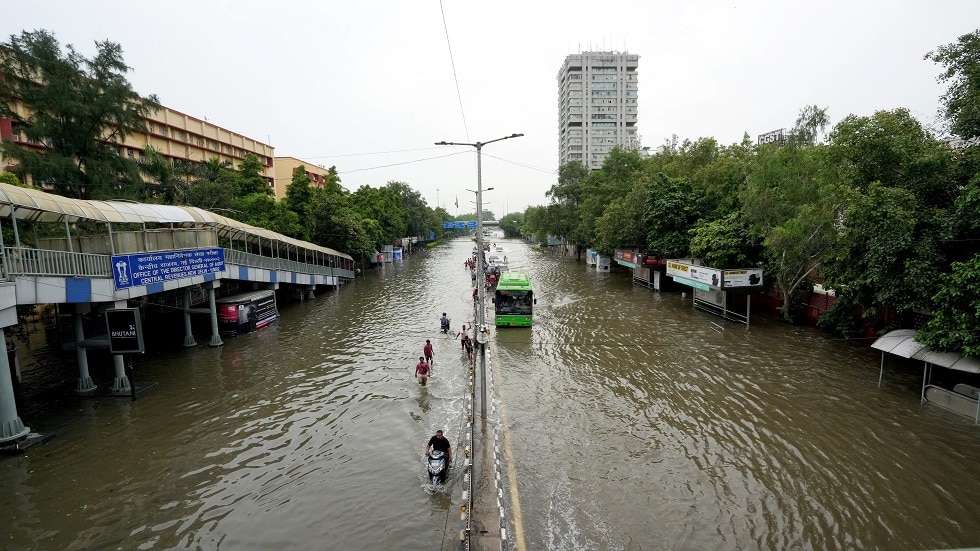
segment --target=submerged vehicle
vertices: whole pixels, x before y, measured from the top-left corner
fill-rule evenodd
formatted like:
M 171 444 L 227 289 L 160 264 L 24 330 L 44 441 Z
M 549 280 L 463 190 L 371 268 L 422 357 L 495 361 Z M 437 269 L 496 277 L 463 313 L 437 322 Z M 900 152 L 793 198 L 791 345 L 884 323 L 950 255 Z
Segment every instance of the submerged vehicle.
M 494 322 L 497 327 L 505 326 L 528 327 L 532 325 L 533 313 L 533 306 L 536 302 L 529 275 L 522 271 L 509 270 L 501 272 L 494 294 L 493 302 L 494 306 Z
M 429 453 L 426 458 L 426 463 L 429 481 L 433 485 L 438 485 L 445 482 L 448 469 L 447 457 L 445 452 L 433 449 Z
M 271 290 L 260 290 L 223 297 L 216 300 L 219 335 L 226 337 L 252 332 L 276 322 L 278 315 L 275 292 Z

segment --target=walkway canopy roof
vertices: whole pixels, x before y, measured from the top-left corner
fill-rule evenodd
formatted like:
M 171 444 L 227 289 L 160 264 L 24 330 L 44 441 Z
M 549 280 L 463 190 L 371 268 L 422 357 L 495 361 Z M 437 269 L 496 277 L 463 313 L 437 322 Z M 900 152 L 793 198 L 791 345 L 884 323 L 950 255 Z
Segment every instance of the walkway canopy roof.
M 0 183 L 0 217 L 10 218 L 12 212 L 18 220 L 54 223 L 88 221 L 107 223 L 170 224 L 185 227 L 214 227 L 219 236 L 245 240 L 257 244 L 260 240 L 277 241 L 296 248 L 319 252 L 352 260 L 350 256 L 335 250 L 292 238 L 266 229 L 257 227 L 195 207 L 149 204 L 121 201 L 98 201 L 74 199 L 56 195 L 32 188 L 26 188 Z
M 980 359 L 955 353 L 941 352 L 934 351 L 914 340 L 918 331 L 910 329 L 899 329 L 890 332 L 880 337 L 872 344 L 872 348 L 903 357 L 914 359 L 942 367 L 972 373 L 980 373 Z

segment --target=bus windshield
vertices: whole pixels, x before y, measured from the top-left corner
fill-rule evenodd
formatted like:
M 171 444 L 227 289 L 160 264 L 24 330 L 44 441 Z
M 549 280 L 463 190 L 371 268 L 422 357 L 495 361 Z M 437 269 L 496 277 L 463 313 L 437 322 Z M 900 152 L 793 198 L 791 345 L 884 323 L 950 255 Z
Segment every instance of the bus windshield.
M 532 291 L 514 290 L 510 291 L 506 290 L 497 290 L 495 294 L 495 313 L 500 314 L 530 315 L 532 311 L 533 300 Z

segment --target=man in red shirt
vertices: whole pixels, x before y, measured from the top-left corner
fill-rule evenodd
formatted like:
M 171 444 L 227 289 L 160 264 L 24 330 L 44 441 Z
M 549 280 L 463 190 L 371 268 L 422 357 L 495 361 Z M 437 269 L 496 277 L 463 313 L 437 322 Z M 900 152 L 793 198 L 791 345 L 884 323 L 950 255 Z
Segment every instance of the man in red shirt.
M 419 386 L 426 386 L 427 382 L 430 372 L 429 364 L 426 362 L 424 357 L 420 357 L 418 362 L 416 366 L 416 376 L 419 382 Z
M 434 352 L 432 343 L 428 338 L 425 343 L 423 350 L 424 357 L 426 362 L 430 363 L 430 372 L 431 374 L 431 369 L 433 362 L 433 356 Z

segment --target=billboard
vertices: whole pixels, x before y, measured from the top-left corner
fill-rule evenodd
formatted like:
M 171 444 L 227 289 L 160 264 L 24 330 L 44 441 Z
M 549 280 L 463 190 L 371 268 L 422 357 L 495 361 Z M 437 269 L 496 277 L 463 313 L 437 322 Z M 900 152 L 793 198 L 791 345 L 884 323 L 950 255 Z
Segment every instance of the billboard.
M 724 270 L 723 275 L 723 287 L 728 288 L 751 287 L 763 287 L 763 273 L 762 269 L 756 268 L 752 269 Z
M 117 309 L 106 309 L 105 314 L 109 343 L 110 354 L 135 354 L 144 352 L 144 347 L 139 309 L 135 308 L 121 308 Z
M 692 265 L 687 262 L 675 260 L 669 260 L 667 264 L 666 274 L 676 279 L 679 278 L 685 280 L 679 282 L 689 285 L 688 281 L 696 282 L 702 284 L 695 287 L 704 289 L 705 286 L 717 288 L 721 287 L 722 281 L 722 274 L 721 270 L 716 269 L 703 266 Z
M 785 145 L 787 141 L 788 135 L 785 129 L 778 129 L 758 136 L 758 145 L 765 145 L 770 144 Z

